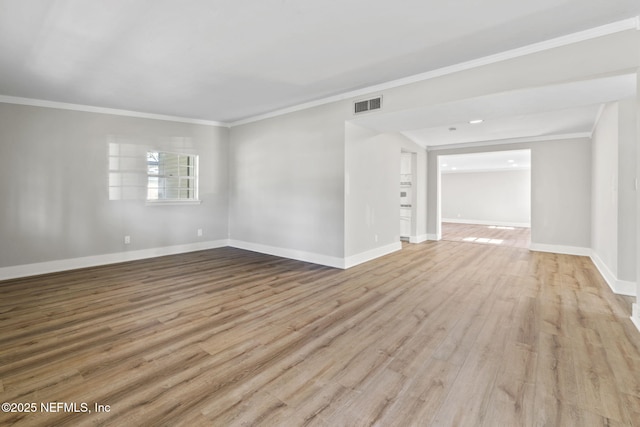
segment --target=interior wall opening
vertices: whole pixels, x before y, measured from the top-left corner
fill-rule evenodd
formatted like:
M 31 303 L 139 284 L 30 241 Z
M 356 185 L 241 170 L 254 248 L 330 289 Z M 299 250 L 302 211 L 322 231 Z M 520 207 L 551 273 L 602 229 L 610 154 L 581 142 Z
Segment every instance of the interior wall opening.
M 523 149 L 438 156 L 440 225 L 443 240 L 447 240 L 483 244 L 528 248 L 530 244 L 531 228 L 531 153 L 529 149 Z
M 417 176 L 416 153 L 403 150 L 401 150 L 400 163 L 400 240 L 408 242 L 411 241 L 411 237 L 416 235 L 416 183 Z

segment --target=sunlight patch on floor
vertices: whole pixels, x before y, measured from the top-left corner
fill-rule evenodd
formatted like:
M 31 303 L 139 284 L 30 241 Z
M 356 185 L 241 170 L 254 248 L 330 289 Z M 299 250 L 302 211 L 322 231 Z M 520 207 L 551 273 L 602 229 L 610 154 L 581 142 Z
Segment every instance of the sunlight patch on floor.
M 484 243 L 489 244 L 494 244 L 499 245 L 503 243 L 505 241 L 502 239 L 495 239 L 483 238 L 471 237 L 467 237 L 463 239 L 463 241 L 468 242 Z

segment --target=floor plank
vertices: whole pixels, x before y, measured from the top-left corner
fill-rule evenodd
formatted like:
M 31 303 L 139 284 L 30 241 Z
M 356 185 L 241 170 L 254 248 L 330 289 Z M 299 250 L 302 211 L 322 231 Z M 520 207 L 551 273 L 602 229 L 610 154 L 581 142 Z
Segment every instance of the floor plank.
M 225 248 L 0 282 L 0 401 L 38 404 L 36 413 L 0 412 L 0 425 L 34 426 L 119 425 L 428 426 L 538 426 L 637 425 L 640 412 L 640 334 L 629 321 L 629 300 L 613 295 L 588 258 L 532 252 L 516 246 L 468 243 L 461 240 L 404 244 L 403 250 L 344 271 L 230 248 Z M 88 404 L 92 413 L 68 411 L 44 412 L 39 405 L 52 402 Z M 95 412 L 93 404 L 109 405 L 110 412 Z M 498 230 L 506 242 L 508 230 Z
M 519 227 L 495 225 L 464 224 L 460 223 L 443 222 L 441 225 L 442 239 L 450 241 L 461 241 L 469 243 L 496 245 L 523 248 L 528 248 L 530 244 L 530 228 L 524 227 Z

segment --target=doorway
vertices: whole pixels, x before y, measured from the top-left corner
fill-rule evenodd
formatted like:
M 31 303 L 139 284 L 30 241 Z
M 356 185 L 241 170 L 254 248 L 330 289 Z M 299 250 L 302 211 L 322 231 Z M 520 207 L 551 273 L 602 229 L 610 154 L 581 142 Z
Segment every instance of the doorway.
M 411 236 L 415 235 L 416 209 L 416 193 L 415 189 L 416 171 L 416 154 L 414 153 L 402 150 L 400 158 L 400 175 L 399 179 L 400 187 L 400 239 L 403 241 L 411 241 Z
M 472 243 L 526 248 L 530 246 L 531 206 L 531 154 L 529 149 L 525 149 L 438 156 L 440 190 L 440 211 L 442 239 Z

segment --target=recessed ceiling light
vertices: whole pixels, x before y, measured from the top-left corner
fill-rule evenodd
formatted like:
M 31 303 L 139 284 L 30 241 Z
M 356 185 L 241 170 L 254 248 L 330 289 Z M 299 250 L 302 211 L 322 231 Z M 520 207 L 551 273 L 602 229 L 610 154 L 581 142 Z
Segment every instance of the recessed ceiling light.
M 510 163 L 514 163 L 514 160 L 510 159 L 507 161 Z
M 457 167 L 452 167 L 452 170 L 457 170 Z
M 445 163 L 441 165 L 443 166 L 441 167 L 446 167 L 449 165 Z
M 470 120 L 469 123 L 472 124 L 478 124 L 483 122 L 483 119 L 473 119 L 475 120 Z

